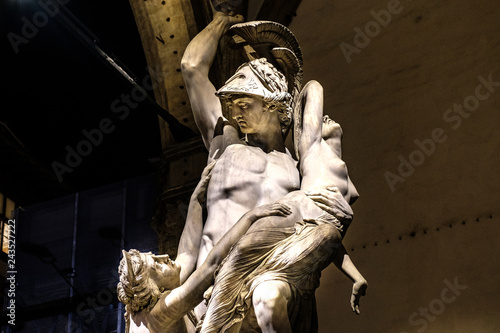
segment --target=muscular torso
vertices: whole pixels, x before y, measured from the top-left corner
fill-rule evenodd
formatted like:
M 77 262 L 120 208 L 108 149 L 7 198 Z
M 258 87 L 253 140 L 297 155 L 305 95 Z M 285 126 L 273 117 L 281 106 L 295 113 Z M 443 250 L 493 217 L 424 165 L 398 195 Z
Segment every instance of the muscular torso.
M 289 154 L 282 153 L 274 151 L 266 154 L 261 148 L 239 144 L 234 144 L 227 147 L 212 171 L 212 176 L 207 191 L 207 204 L 208 216 L 204 227 L 198 262 L 198 266 L 202 264 L 211 248 L 239 219 L 245 213 L 258 206 L 277 201 L 290 192 L 299 188 L 300 181 L 296 163 Z

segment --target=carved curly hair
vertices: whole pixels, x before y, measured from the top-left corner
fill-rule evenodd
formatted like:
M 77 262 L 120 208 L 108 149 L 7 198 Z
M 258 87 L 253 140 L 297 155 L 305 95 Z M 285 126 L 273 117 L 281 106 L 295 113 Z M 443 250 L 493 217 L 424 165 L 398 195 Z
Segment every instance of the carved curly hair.
M 120 281 L 117 285 L 117 294 L 119 301 L 125 305 L 125 317 L 127 328 L 129 324 L 129 314 L 138 312 L 144 309 L 150 311 L 156 304 L 161 293 L 159 287 L 150 279 L 149 274 L 145 264 L 145 256 L 153 254 L 151 253 L 142 253 L 136 249 L 132 249 L 128 252 L 123 250 L 123 257 L 120 262 L 118 270 L 120 277 Z

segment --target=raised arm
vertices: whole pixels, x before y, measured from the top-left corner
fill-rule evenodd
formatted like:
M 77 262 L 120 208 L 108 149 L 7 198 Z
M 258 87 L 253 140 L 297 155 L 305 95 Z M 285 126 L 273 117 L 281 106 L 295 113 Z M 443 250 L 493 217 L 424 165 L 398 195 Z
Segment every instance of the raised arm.
M 210 252 L 205 261 L 186 281 L 183 285 L 175 289 L 166 297 L 164 306 L 166 306 L 163 310 L 168 317 L 173 318 L 180 318 L 203 300 L 203 294 L 207 288 L 211 286 L 214 278 L 213 274 L 218 266 L 226 256 L 232 246 L 249 228 L 253 222 L 263 217 L 270 216 L 285 216 L 291 213 L 290 208 L 283 204 L 275 203 L 258 207 L 245 214 L 222 238 L 214 247 Z
M 299 155 L 303 156 L 306 151 L 314 144 L 320 142 L 322 138 L 323 108 L 323 89 L 319 82 L 312 80 L 307 83 L 302 89 L 300 97 L 303 109 L 302 122 L 302 132 L 299 141 Z
M 222 116 L 222 111 L 219 99 L 215 95 L 216 90 L 213 84 L 210 82 L 208 74 L 217 50 L 218 43 L 220 39 L 230 26 L 243 20 L 241 15 L 232 16 L 220 12 L 216 12 L 213 21 L 190 42 L 184 53 L 181 64 L 182 71 L 196 124 L 201 133 L 206 148 L 210 151 L 210 146 L 213 138 L 214 130 L 218 118 Z

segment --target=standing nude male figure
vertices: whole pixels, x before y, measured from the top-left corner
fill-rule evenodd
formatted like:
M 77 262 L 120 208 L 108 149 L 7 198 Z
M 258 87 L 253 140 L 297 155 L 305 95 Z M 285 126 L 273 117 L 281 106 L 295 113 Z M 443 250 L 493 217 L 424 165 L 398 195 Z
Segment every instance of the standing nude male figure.
M 207 216 L 204 226 L 197 257 L 186 258 L 183 267 L 187 267 L 180 279 L 186 279 L 196 266 L 201 265 L 212 248 L 239 218 L 248 211 L 258 206 L 276 201 L 290 192 L 299 188 L 300 179 L 295 161 L 286 149 L 278 113 L 273 106 L 266 104 L 261 98 L 243 94 L 235 95 L 232 101 L 232 117 L 237 120 L 240 130 L 248 137 L 248 145 L 241 142 L 225 142 L 222 136 L 214 137 L 217 123 L 223 121 L 222 107 L 214 86 L 209 80 L 208 73 L 216 53 L 219 40 L 231 25 L 242 21 L 242 16 L 232 16 L 217 12 L 212 22 L 190 42 L 184 54 L 181 65 L 195 120 L 209 154 L 209 160 L 218 159 L 212 171 L 211 180 L 207 190 Z M 181 238 L 179 255 L 188 253 L 190 249 L 185 247 Z M 194 243 L 199 237 L 195 232 L 190 235 L 183 234 L 182 238 L 192 238 Z

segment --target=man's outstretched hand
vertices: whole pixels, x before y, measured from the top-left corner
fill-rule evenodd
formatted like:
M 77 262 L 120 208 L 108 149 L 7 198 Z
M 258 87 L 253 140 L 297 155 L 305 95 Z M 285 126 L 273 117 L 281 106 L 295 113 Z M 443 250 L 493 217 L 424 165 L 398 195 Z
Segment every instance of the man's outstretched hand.
M 206 191 L 212 175 L 212 171 L 216 163 L 216 161 L 212 161 L 212 162 L 208 164 L 205 168 L 202 173 L 201 178 L 198 184 L 193 192 L 193 197 L 197 198 L 200 204 L 204 204 L 206 200 Z
M 283 217 L 291 214 L 292 213 L 291 209 L 288 205 L 281 203 L 270 203 L 272 204 L 267 204 L 257 207 L 253 209 L 253 219 L 256 220 L 264 217 L 271 216 L 283 216 Z

